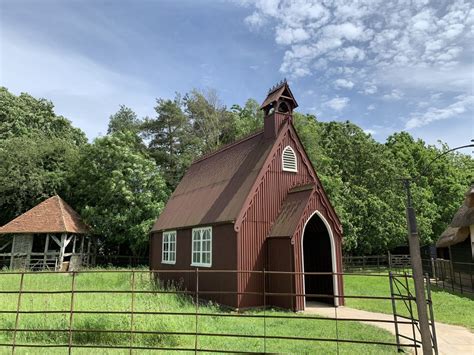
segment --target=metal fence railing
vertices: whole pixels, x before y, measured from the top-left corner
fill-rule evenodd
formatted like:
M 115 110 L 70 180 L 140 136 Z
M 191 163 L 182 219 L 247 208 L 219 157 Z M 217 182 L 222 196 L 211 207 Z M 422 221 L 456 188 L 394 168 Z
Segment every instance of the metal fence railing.
M 422 259 L 423 272 L 429 274 L 431 283 L 435 286 L 451 292 L 458 292 L 464 294 L 474 294 L 474 263 L 462 262 L 454 262 L 450 260 L 434 258 L 429 259 Z
M 387 295 L 309 294 L 270 292 L 264 287 L 262 291 L 219 290 L 219 284 L 214 284 L 211 288 L 208 281 L 218 273 L 226 273 L 236 276 L 243 272 L 231 270 L 204 270 L 196 268 L 192 270 L 86 270 L 70 272 L 48 272 L 14 271 L 0 273 L 0 349 L 10 349 L 13 353 L 20 348 L 62 348 L 70 350 L 80 348 L 141 350 L 191 351 L 197 352 L 242 353 L 282 352 L 287 342 L 291 342 L 295 352 L 309 352 L 318 344 L 333 344 L 335 352 L 339 352 L 340 346 L 359 346 L 398 348 L 413 348 L 416 352 L 420 346 L 418 341 L 386 341 L 370 330 L 362 336 L 350 336 L 349 325 L 355 322 L 388 323 L 398 329 L 404 326 L 412 326 L 418 322 L 412 313 L 390 320 L 378 318 L 370 319 L 338 317 L 336 306 L 333 317 L 270 310 L 265 306 L 258 310 L 237 312 L 203 300 L 212 298 L 216 295 L 257 295 L 263 298 L 264 306 L 268 297 L 311 297 L 317 299 L 337 298 L 342 299 L 358 299 L 388 303 L 414 301 L 413 295 Z M 247 274 L 257 275 L 266 286 L 266 278 L 273 274 L 282 274 L 297 278 L 326 276 L 349 277 L 378 277 L 383 282 L 393 282 L 388 274 L 342 273 L 321 272 L 317 273 L 301 273 L 262 271 L 243 271 Z M 180 274 L 184 277 L 192 277 L 195 285 L 191 291 L 176 284 L 164 284 L 158 280 L 167 273 Z M 327 333 L 330 324 L 334 325 L 333 332 Z M 405 280 L 412 276 L 405 274 Z

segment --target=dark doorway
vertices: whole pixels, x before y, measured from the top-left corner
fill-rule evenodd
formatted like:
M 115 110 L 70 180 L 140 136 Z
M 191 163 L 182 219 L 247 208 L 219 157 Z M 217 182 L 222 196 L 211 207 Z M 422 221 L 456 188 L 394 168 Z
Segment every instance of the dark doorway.
M 332 272 L 332 256 L 331 243 L 329 233 L 322 219 L 315 213 L 306 225 L 304 232 L 303 239 L 304 272 Z M 333 280 L 333 275 L 304 275 L 305 289 L 305 294 L 334 295 Z M 311 301 L 322 302 L 335 305 L 334 297 L 315 297 L 307 296 L 305 301 Z

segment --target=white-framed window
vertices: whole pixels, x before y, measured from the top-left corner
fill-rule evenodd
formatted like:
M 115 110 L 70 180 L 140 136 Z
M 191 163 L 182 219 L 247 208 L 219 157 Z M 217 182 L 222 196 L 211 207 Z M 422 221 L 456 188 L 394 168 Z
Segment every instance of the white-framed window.
M 201 266 L 210 267 L 212 264 L 212 227 L 201 227 L 192 229 L 192 261 L 191 266 Z
M 167 232 L 163 232 L 162 243 L 162 263 L 167 264 L 175 264 L 176 262 L 176 235 L 177 235 L 176 231 L 165 231 Z
M 294 151 L 290 146 L 286 146 L 283 151 L 282 156 L 282 170 L 285 171 L 293 172 L 297 172 L 297 160 L 296 155 Z

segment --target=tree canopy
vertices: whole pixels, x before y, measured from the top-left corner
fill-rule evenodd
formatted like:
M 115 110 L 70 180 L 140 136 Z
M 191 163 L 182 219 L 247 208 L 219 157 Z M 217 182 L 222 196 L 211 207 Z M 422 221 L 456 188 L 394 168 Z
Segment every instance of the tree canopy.
M 70 172 L 69 183 L 71 195 L 70 199 L 81 214 L 83 218 L 93 229 L 95 234 L 103 239 L 106 249 L 116 252 L 131 252 L 136 255 L 146 250 L 148 242 L 148 234 L 154 221 L 163 208 L 168 196 L 168 192 L 165 181 L 158 170 L 154 161 L 137 148 L 135 135 L 131 132 L 117 132 L 104 137 L 95 139 L 93 143 L 83 149 L 77 163 Z
M 110 117 L 107 135 L 88 143 L 83 132 L 72 126 L 69 120 L 54 113 L 54 106 L 50 101 L 34 98 L 26 93 L 15 96 L 2 87 L 0 93 L 0 224 L 4 223 L 55 193 L 62 194 L 93 228 L 95 234 L 101 238 L 104 251 L 142 253 L 146 250 L 149 229 L 188 167 L 199 156 L 262 128 L 263 116 L 257 101 L 250 99 L 242 106 L 234 105 L 229 109 L 221 103 L 215 90 L 193 90 L 183 95 L 177 93 L 173 99 L 157 98 L 154 117 L 139 118 L 131 108 L 123 106 Z M 393 133 L 384 143 L 378 142 L 352 122 L 323 122 L 312 115 L 294 113 L 295 127 L 322 183 L 343 224 L 345 253 L 354 255 L 384 253 L 393 247 L 406 244 L 405 195 L 400 181 L 400 177 L 413 177 L 412 192 L 422 244 L 432 243 L 441 234 L 462 202 L 465 190 L 473 180 L 474 160 L 469 156 L 458 153 L 449 153 L 434 161 L 435 157 L 449 149 L 445 144 L 439 148 L 415 139 L 407 132 Z

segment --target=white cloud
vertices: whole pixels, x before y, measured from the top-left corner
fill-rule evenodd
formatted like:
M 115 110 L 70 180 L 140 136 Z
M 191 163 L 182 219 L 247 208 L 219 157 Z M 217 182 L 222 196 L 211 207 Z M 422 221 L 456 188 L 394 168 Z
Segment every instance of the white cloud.
M 254 10 L 250 16 L 267 19 L 274 32 L 275 41 L 286 49 L 279 70 L 284 74 L 296 78 L 317 74 L 321 81 L 326 80 L 330 83 L 337 79 L 328 72 L 321 72 L 334 67 L 337 61 L 347 66 L 357 66 L 357 71 L 345 78 L 353 82 L 370 82 L 361 89 L 361 93 L 368 95 L 377 95 L 379 91 L 385 93 L 385 99 L 401 99 L 396 91 L 408 87 L 418 90 L 452 90 L 460 94 L 472 90 L 472 41 L 474 37 L 474 10 L 473 3 L 466 0 L 454 0 L 443 6 L 436 2 L 420 1 L 411 2 L 405 1 L 388 2 L 381 0 L 362 0 L 358 1 L 334 0 L 321 1 L 313 0 L 257 0 L 244 2 Z
M 132 108 L 141 116 L 153 113 L 154 97 L 149 94 L 152 90 L 148 85 L 134 77 L 112 71 L 96 63 L 85 57 L 73 53 L 52 48 L 39 43 L 27 40 L 3 29 L 1 49 L 9 56 L 2 56 L 0 71 L 0 77 L 1 85 L 7 87 L 11 92 L 18 94 L 27 88 L 28 93 L 36 97 L 43 97 L 54 102 L 56 112 L 74 121 L 75 125 L 84 129 L 89 137 L 94 137 L 100 132 L 106 133 L 108 117 L 119 109 L 120 104 L 124 104 Z
M 340 111 L 344 109 L 348 104 L 350 100 L 349 98 L 345 97 L 337 97 L 323 103 L 323 106 L 328 107 L 336 111 Z
M 371 104 L 367 106 L 367 110 L 370 111 L 371 111 L 375 110 L 376 106 L 373 104 Z
M 266 22 L 266 21 L 265 17 L 261 14 L 257 12 L 254 12 L 249 16 L 244 19 L 245 23 L 251 27 L 257 29 L 263 26 Z
M 386 100 L 392 100 L 394 101 L 399 100 L 403 98 L 404 94 L 403 92 L 397 89 L 395 89 L 390 92 L 391 93 L 385 94 L 384 94 L 382 98 Z
M 354 83 L 352 81 L 345 79 L 338 79 L 334 81 L 334 85 L 336 89 L 351 89 L 354 87 Z
M 376 131 L 372 129 L 364 129 L 364 132 L 367 134 L 372 135 L 376 134 Z
M 429 108 L 426 112 L 420 113 L 416 113 L 412 114 L 410 119 L 406 122 L 405 129 L 409 130 L 427 125 L 432 122 L 440 120 L 452 119 L 468 111 L 472 111 L 474 103 L 474 95 L 463 95 L 456 97 L 456 101 L 450 105 L 442 108 Z
M 275 39 L 278 44 L 286 45 L 301 42 L 306 40 L 311 36 L 302 28 L 298 28 L 284 27 L 278 27 L 276 31 L 276 37 Z

